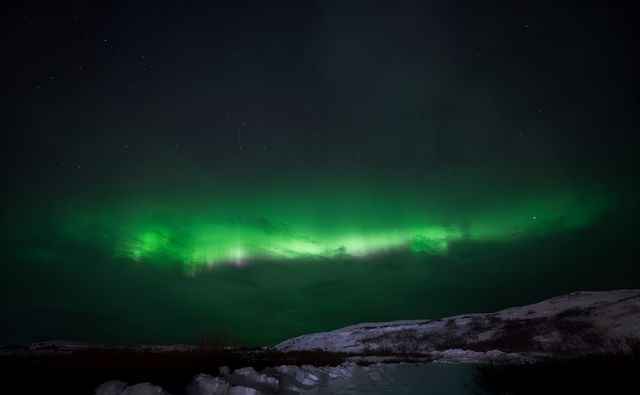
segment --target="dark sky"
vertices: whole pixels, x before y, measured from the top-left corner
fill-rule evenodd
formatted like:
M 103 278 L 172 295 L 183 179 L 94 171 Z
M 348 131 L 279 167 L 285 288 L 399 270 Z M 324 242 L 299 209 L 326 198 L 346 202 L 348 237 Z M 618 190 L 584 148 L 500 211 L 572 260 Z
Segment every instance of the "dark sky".
M 1 11 L 2 47 L 2 208 L 0 220 L 0 343 L 17 343 L 56 338 L 120 343 L 195 342 L 201 335 L 224 331 L 229 337 L 249 344 L 267 344 L 295 335 L 365 321 L 430 318 L 466 312 L 487 311 L 578 290 L 640 287 L 635 245 L 638 190 L 638 8 L 633 2 L 611 1 L 504 2 L 396 1 L 337 1 L 3 2 Z

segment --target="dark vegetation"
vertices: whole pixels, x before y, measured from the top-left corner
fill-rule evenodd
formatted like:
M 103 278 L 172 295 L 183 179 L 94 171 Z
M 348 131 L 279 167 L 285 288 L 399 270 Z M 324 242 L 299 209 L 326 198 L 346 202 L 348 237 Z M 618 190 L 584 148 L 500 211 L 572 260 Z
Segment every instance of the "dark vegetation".
M 601 335 L 596 330 L 591 323 L 584 321 L 556 317 L 532 318 L 520 320 L 506 320 L 495 335 L 488 339 L 469 342 L 464 348 L 476 351 L 500 350 L 504 352 L 538 352 L 571 354 L 576 353 L 580 354 L 587 350 L 594 352 L 600 351 L 605 345 Z M 544 343 L 535 338 L 541 335 L 556 335 L 558 340 Z M 479 331 L 483 328 L 474 328 Z
M 587 320 L 579 319 L 583 316 L 588 315 L 589 311 L 578 309 L 571 309 L 554 316 L 534 318 L 514 319 L 501 319 L 495 316 L 479 317 L 462 317 L 470 319 L 467 324 L 461 325 L 454 319 L 449 319 L 445 322 L 444 329 L 433 334 L 421 332 L 411 328 L 385 333 L 371 338 L 363 339 L 363 343 L 372 347 L 386 343 L 398 352 L 443 350 L 450 349 L 463 349 L 481 352 L 495 350 L 517 353 L 539 353 L 573 355 L 602 352 L 613 346 L 606 343 L 601 333 Z M 490 336 L 482 335 L 491 332 Z M 541 336 L 546 340 L 541 340 Z
M 580 357 L 547 359 L 529 363 L 513 364 L 487 364 L 478 366 L 475 372 L 472 393 L 479 395 L 496 395 L 500 394 L 521 395 L 560 394 L 564 395 L 571 394 L 587 395 L 592 394 L 624 394 L 637 392 L 638 374 L 640 370 L 640 348 L 636 348 L 632 353 L 616 353 L 594 354 Z
M 133 349 L 115 349 L 85 350 L 50 356 L 0 356 L 0 368 L 3 393 L 12 394 L 47 393 L 82 394 L 92 394 L 98 385 L 106 381 L 116 379 L 132 384 L 143 382 L 151 382 L 174 394 L 182 393 L 195 374 L 202 373 L 218 375 L 220 366 L 229 366 L 231 370 L 242 367 L 251 366 L 259 370 L 269 366 L 289 364 L 294 365 L 311 364 L 320 366 L 327 365 L 335 366 L 343 362 L 347 354 L 318 351 L 283 352 L 245 349 L 234 349 L 223 347 L 202 347 L 191 351 L 171 351 L 167 352 L 141 351 Z

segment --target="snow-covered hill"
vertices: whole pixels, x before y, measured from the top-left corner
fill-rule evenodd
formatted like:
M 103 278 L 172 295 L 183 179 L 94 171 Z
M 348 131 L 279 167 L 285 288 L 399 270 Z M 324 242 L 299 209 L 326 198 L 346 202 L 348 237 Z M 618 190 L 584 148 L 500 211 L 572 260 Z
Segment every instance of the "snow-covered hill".
M 287 340 L 274 347 L 281 351 L 306 350 L 322 350 L 340 352 L 355 352 L 429 353 L 439 359 L 480 359 L 479 355 L 498 352 L 532 356 L 539 355 L 576 355 L 604 351 L 619 351 L 638 344 L 640 337 L 640 290 L 619 290 L 604 292 L 576 292 L 530 305 L 510 308 L 489 314 L 468 314 L 437 320 L 398 321 L 379 323 L 364 323 L 332 331 L 301 336 Z

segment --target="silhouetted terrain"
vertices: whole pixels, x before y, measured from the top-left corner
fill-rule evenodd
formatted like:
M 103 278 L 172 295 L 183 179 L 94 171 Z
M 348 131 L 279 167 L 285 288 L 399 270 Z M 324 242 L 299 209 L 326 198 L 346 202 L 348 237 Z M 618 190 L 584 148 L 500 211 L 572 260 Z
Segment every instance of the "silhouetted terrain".
M 444 375 L 452 377 L 461 374 L 467 384 L 467 390 L 482 394 L 617 393 L 635 380 L 634 376 L 640 369 L 640 290 L 622 290 L 606 292 L 580 292 L 562 296 L 528 306 L 516 307 L 489 314 L 471 314 L 436 320 L 362 324 L 329 332 L 296 337 L 270 348 L 255 349 L 227 346 L 221 338 L 205 339 L 200 346 L 186 345 L 126 347 L 68 342 L 49 342 L 0 347 L 0 370 L 3 375 L 3 388 L 10 393 L 44 393 L 61 390 L 69 394 L 90 394 L 102 383 L 110 382 L 125 388 L 127 384 L 152 383 L 171 393 L 206 394 L 201 389 L 216 388 L 219 393 L 227 393 L 232 387 L 257 389 L 262 393 L 293 393 L 339 391 L 343 387 L 371 393 L 418 392 L 434 378 L 444 374 L 433 369 L 451 370 Z M 477 367 L 474 375 L 451 364 L 441 364 L 442 368 L 429 368 L 429 362 L 469 363 Z M 406 362 L 412 363 L 416 368 L 409 368 Z
M 491 363 L 479 365 L 476 369 L 474 379 L 474 392 L 479 395 L 498 394 L 525 395 L 554 394 L 578 394 L 582 395 L 591 394 L 625 394 L 637 387 L 638 373 L 640 369 L 640 348 L 633 353 L 610 353 L 571 358 L 546 359 L 533 362 L 512 364 L 498 363 Z

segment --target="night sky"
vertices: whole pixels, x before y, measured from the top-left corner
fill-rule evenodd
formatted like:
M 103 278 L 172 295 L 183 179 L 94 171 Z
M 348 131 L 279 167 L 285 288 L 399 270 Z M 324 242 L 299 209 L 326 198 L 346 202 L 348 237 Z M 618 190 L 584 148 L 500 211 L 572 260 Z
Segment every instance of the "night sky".
M 42 2 L 5 2 L 1 5 L 2 53 L 2 104 L 0 252 L 0 344 L 59 339 L 129 344 L 195 342 L 203 335 L 224 332 L 229 339 L 249 345 L 269 344 L 297 335 L 367 321 L 434 318 L 461 313 L 490 311 L 574 291 L 640 287 L 640 267 L 637 255 L 639 139 L 638 6 L 622 1 L 491 2 L 411 1 L 210 1 Z

